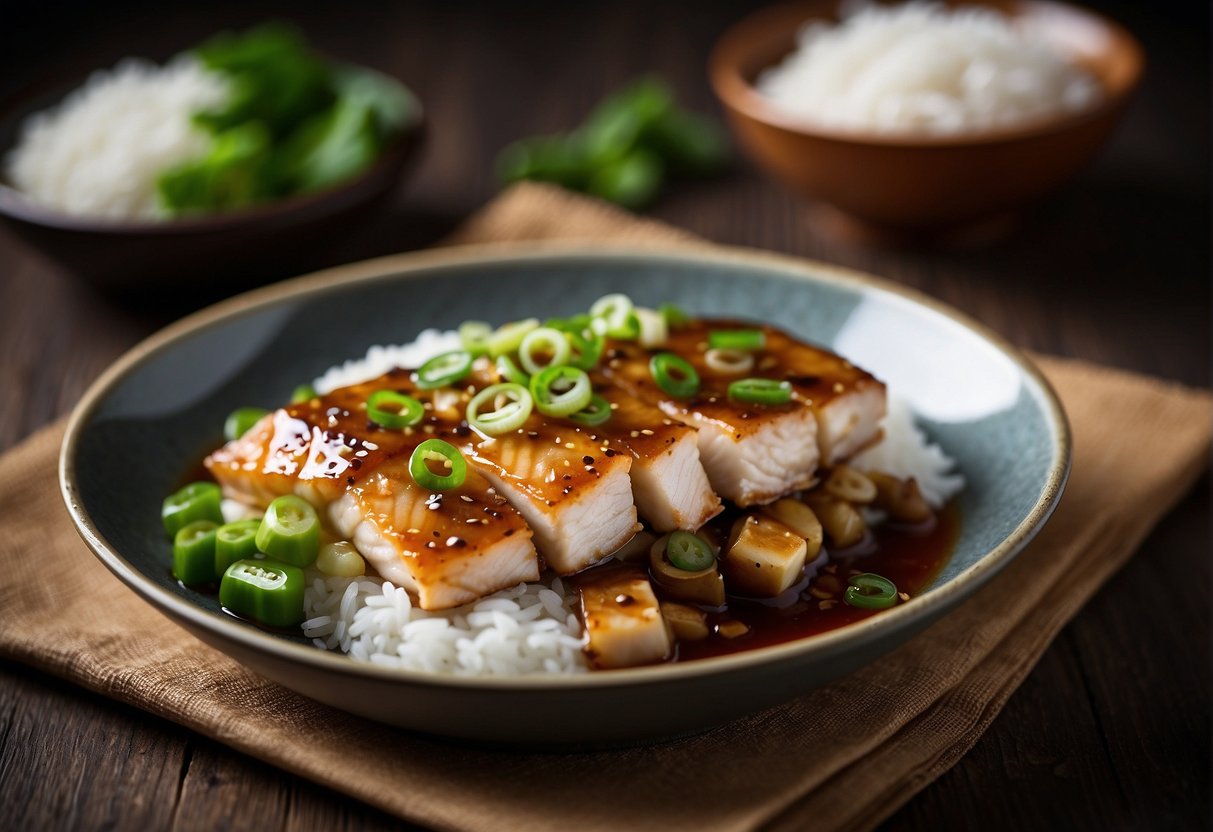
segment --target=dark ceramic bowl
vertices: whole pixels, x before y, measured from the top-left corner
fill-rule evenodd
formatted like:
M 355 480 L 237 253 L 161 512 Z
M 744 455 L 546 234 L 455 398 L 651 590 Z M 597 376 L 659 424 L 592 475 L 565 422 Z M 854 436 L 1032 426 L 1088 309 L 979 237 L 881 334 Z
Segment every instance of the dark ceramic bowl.
M 64 499 L 84 540 L 115 575 L 172 620 L 254 670 L 310 697 L 362 715 L 421 731 L 471 739 L 533 744 L 612 743 L 667 737 L 704 728 L 778 703 L 879 658 L 963 601 L 1010 561 L 1044 524 L 1061 494 L 1070 460 L 1070 434 L 1058 401 L 1038 371 L 996 336 L 936 301 L 873 278 L 783 257 L 722 249 L 704 253 L 500 247 L 401 255 L 335 269 L 240 296 L 185 319 L 136 347 L 95 383 L 73 414 L 60 459 Z M 386 668 L 315 648 L 304 637 L 267 632 L 222 613 L 214 597 L 179 586 L 170 575 L 171 552 L 159 516 L 161 501 L 221 439 L 224 416 L 237 406 L 287 401 L 293 386 L 378 344 L 408 342 L 426 327 L 453 328 L 467 318 L 499 323 L 525 316 L 570 315 L 610 291 L 623 291 L 646 305 L 672 300 L 696 314 L 726 314 L 764 320 L 839 351 L 876 373 L 907 398 L 927 432 L 956 458 L 968 484 L 958 499 L 962 524 L 951 557 L 924 593 L 881 614 L 816 636 L 706 660 L 566 676 L 475 678 Z
M 851 235 L 892 241 L 933 239 L 962 241 L 1000 230 L 1025 206 L 1061 185 L 1091 159 L 1110 136 L 1141 76 L 1144 60 L 1141 46 L 1124 28 L 1095 13 L 1062 3 L 1031 0 L 960 0 L 951 5 L 991 7 L 1013 18 L 1030 20 L 1054 47 L 1097 77 L 1105 95 L 1088 109 L 1022 125 L 943 136 L 874 133 L 816 126 L 785 112 L 754 88 L 756 77 L 792 51 L 799 29 L 810 20 L 836 21 L 840 0 L 803 0 L 762 10 L 738 22 L 719 39 L 710 59 L 710 80 L 742 147 L 764 169 L 805 196 L 826 228 Z
M 173 290 L 201 282 L 212 288 L 245 286 L 268 277 L 290 276 L 315 265 L 315 257 L 338 236 L 355 228 L 387 201 L 424 136 L 421 105 L 414 97 L 416 117 L 365 172 L 331 188 L 246 209 L 202 217 L 158 222 L 127 222 L 67 215 L 31 201 L 0 175 L 0 216 L 21 238 L 72 273 L 102 289 L 124 291 L 141 288 Z M 18 139 L 21 122 L 29 115 L 54 105 L 82 81 L 29 95 L 0 114 L 0 159 L 6 155 Z

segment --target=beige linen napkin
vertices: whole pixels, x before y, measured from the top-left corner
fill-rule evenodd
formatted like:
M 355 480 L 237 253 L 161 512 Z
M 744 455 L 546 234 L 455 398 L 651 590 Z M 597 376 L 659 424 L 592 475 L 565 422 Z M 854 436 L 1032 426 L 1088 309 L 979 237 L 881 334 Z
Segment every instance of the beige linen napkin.
M 73 532 L 54 478 L 63 425 L 48 428 L 0 458 L 0 652 L 139 707 L 410 820 L 446 829 L 616 830 L 623 801 L 628 826 L 637 830 L 860 829 L 872 827 L 947 768 L 971 747 L 1064 624 L 1126 559 L 1206 467 L 1213 410 L 1211 394 L 1078 362 L 1041 357 L 1038 362 L 1057 389 L 1072 421 L 1075 443 L 1073 474 L 1061 506 L 1037 540 L 975 598 L 877 664 L 790 703 L 691 738 L 649 748 L 570 755 L 480 749 L 423 738 L 324 707 L 254 675 L 171 624 L 109 575 Z M 528 186 L 509 192 L 471 220 L 452 242 L 565 237 L 702 245 L 688 235 L 550 189 Z M 682 777 L 694 769 L 712 776 Z

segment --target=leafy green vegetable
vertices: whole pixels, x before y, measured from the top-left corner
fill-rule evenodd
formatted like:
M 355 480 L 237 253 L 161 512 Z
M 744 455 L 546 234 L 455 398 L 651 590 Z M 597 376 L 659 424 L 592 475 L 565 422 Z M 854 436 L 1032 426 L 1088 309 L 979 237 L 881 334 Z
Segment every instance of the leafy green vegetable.
M 159 196 L 163 204 L 175 214 L 184 214 L 228 210 L 243 207 L 273 196 L 274 189 L 266 171 L 270 152 L 270 140 L 266 128 L 259 122 L 249 122 L 223 131 L 215 136 L 209 153 L 203 158 L 165 172 L 158 181 Z

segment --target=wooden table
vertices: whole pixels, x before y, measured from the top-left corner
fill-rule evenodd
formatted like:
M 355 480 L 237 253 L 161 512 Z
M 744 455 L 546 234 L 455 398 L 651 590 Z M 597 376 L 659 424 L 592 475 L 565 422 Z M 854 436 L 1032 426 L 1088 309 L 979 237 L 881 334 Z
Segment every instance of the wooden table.
M 716 241 L 790 252 L 874 272 L 918 287 L 972 314 L 1024 347 L 1099 361 L 1204 386 L 1210 378 L 1208 9 L 1192 3 L 1188 19 L 1126 2 L 1109 10 L 1143 38 L 1152 62 L 1146 84 L 1112 147 L 1074 185 L 1034 213 L 1019 235 L 991 249 L 944 253 L 869 250 L 830 241 L 814 232 L 795 198 L 744 165 L 726 178 L 674 190 L 651 214 Z M 218 28 L 291 14 L 325 49 L 384 69 L 407 81 L 426 103 L 432 133 L 424 157 L 389 215 L 352 239 L 333 242 L 331 263 L 425 245 L 494 194 L 493 154 L 512 137 L 568 127 L 599 97 L 645 69 L 666 74 L 689 106 L 712 108 L 703 65 L 712 39 L 744 11 L 743 4 L 559 3 L 343 3 L 296 9 L 294 4 L 267 3 L 252 11 L 236 2 L 180 4 L 152 16 L 127 4 L 78 2 L 11 8 L 0 42 L 0 94 L 51 72 L 83 72 L 129 53 L 165 56 Z M 1210 742 L 1209 488 L 1207 478 L 1060 636 L 976 747 L 891 819 L 890 829 L 1191 828 L 1209 819 Z M 399 826 L 396 820 L 165 722 L 11 663 L 0 666 L 0 829 L 103 828 L 379 829 Z M 101 298 L 0 229 L 0 449 L 65 413 L 110 360 L 168 319 L 167 310 L 131 311 Z

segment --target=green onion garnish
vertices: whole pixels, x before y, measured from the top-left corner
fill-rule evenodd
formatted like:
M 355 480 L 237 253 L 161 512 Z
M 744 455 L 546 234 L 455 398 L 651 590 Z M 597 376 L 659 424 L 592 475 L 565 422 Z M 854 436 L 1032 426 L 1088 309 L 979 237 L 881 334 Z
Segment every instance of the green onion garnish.
M 312 385 L 308 384 L 304 384 L 296 387 L 292 392 L 290 404 L 299 404 L 308 401 L 317 397 L 318 393 Z
M 462 347 L 474 357 L 489 353 L 489 340 L 493 333 L 492 327 L 487 323 L 479 321 L 466 321 L 459 326 L 458 333 Z
M 592 427 L 602 424 L 609 420 L 612 414 L 610 403 L 603 397 L 595 394 L 591 396 L 589 404 L 585 407 L 567 416 L 569 420 L 585 426 Z
M 747 378 L 730 383 L 728 387 L 728 397 L 738 402 L 769 405 L 787 404 L 791 399 L 792 388 L 790 382 L 761 378 Z
M 654 348 L 662 345 L 668 340 L 669 330 L 665 318 L 658 312 L 647 308 L 637 307 L 634 312 L 638 328 L 637 341 L 643 348 Z
M 527 373 L 523 372 L 511 358 L 507 354 L 497 357 L 496 368 L 498 374 L 503 380 L 507 382 L 521 385 L 525 387 L 529 385 L 530 377 Z
M 669 303 L 662 303 L 658 309 L 664 318 L 668 327 L 673 328 L 687 324 L 691 320 L 688 314 L 675 304 Z
M 374 423 L 388 429 L 400 429 L 417 424 L 424 417 L 424 407 L 416 398 L 390 390 L 377 390 L 367 399 L 367 416 Z
M 173 561 L 172 574 L 185 585 L 197 585 L 215 581 L 216 551 L 216 523 L 208 520 L 201 520 L 190 523 L 179 529 L 174 538 L 173 547 Z
M 260 523 L 255 538 L 257 549 L 273 559 L 299 567 L 306 567 L 314 561 L 318 553 L 320 524 L 315 508 L 296 495 L 283 495 L 272 501 Z
M 304 620 L 304 594 L 306 582 L 302 569 L 266 560 L 243 560 L 233 563 L 225 572 L 220 583 L 219 599 L 222 607 L 237 614 L 269 626 L 286 627 L 297 625 Z
M 162 519 L 167 533 L 173 537 L 180 529 L 190 523 L 201 520 L 208 520 L 217 524 L 223 523 L 223 516 L 220 508 L 221 494 L 219 486 L 210 482 L 195 482 L 184 487 L 164 500 L 162 507 Z
M 866 609 L 885 609 L 893 606 L 897 603 L 898 597 L 896 586 L 888 579 L 873 573 L 861 573 L 850 578 L 844 597 L 845 603 L 854 607 Z
M 578 368 L 566 365 L 558 367 L 549 367 L 532 377 L 530 384 L 530 391 L 536 407 L 544 416 L 563 417 L 581 410 L 591 403 L 592 385 L 586 373 Z
M 417 446 L 410 457 L 409 470 L 415 482 L 422 488 L 432 491 L 443 491 L 458 487 L 464 482 L 467 472 L 466 461 L 460 451 L 452 445 L 440 439 L 428 439 Z M 450 473 L 436 474 L 430 467 L 431 462 L 440 463 Z
M 762 330 L 742 329 L 740 330 L 713 330 L 709 332 L 708 342 L 709 348 L 746 351 L 758 351 L 763 349 L 765 345 L 765 335 Z
M 470 353 L 460 350 L 441 354 L 424 363 L 416 372 L 416 382 L 419 388 L 428 390 L 453 384 L 462 380 L 471 373 L 473 358 Z
M 531 414 L 533 406 L 533 399 L 529 391 L 518 383 L 499 383 L 485 388 L 475 395 L 468 404 L 466 411 L 466 418 L 469 425 L 483 434 L 491 436 L 503 434 L 519 428 Z M 483 411 L 485 405 L 491 405 L 492 410 Z
M 666 393 L 677 398 L 689 398 L 699 391 L 700 379 L 694 367 L 684 359 L 672 353 L 665 352 L 654 355 L 650 361 L 650 371 L 657 385 Z
M 495 357 L 517 350 L 526 334 L 539 327 L 538 319 L 530 318 L 524 320 L 508 323 L 501 326 L 490 335 L 487 342 L 490 356 Z
M 260 519 L 247 519 L 220 526 L 216 532 L 214 559 L 212 579 L 219 579 L 230 565 L 237 561 L 253 557 L 257 550 L 255 540 L 260 524 Z
M 605 337 L 593 329 L 593 320 L 587 315 L 578 315 L 567 319 L 553 319 L 548 321 L 547 326 L 562 331 L 567 335 L 571 349 L 571 355 L 567 363 L 587 371 L 593 369 L 600 359 L 605 345 Z
M 677 568 L 686 571 L 695 572 L 710 568 L 715 563 L 715 556 L 710 546 L 704 540 L 693 534 L 685 531 L 674 531 L 668 538 L 665 551 L 667 560 Z
M 591 306 L 590 315 L 595 321 L 595 329 L 600 333 L 617 339 L 631 339 L 637 336 L 640 327 L 633 315 L 633 303 L 627 295 L 616 293 L 603 296 Z
M 536 374 L 546 367 L 560 366 L 569 362 L 571 347 L 566 334 L 556 329 L 547 327 L 539 327 L 526 334 L 518 349 L 519 360 L 527 373 Z M 541 360 L 546 354 L 546 362 Z
M 226 440 L 230 441 L 240 438 L 262 418 L 266 415 L 267 411 L 261 408 L 251 407 L 242 407 L 232 412 L 225 421 L 224 428 L 224 435 Z

